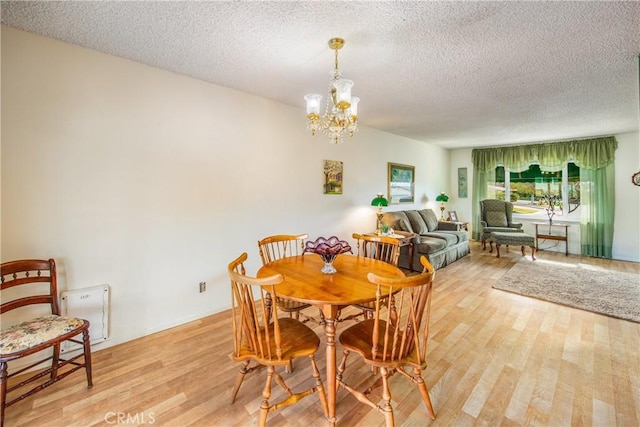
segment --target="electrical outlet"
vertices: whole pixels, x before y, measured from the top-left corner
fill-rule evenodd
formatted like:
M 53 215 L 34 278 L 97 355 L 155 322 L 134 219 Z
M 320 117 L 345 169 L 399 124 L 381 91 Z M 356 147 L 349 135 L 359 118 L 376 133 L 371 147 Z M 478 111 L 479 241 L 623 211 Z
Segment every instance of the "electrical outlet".
M 206 291 L 206 282 L 200 282 L 199 285 L 199 292 L 202 293 Z

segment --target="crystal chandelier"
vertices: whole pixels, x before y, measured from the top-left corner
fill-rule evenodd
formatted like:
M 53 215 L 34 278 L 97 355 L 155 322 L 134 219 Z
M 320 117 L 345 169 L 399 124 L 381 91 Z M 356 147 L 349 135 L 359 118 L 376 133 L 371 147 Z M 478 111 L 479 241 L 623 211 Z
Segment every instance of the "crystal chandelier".
M 330 79 L 327 100 L 324 114 L 320 117 L 320 106 L 322 98 L 321 94 L 305 94 L 307 113 L 307 127 L 314 136 L 319 129 L 324 133 L 328 135 L 332 144 L 338 144 L 343 142 L 343 135 L 347 130 L 351 137 L 357 130 L 357 108 L 360 98 L 351 96 L 351 89 L 353 85 L 353 81 L 342 78 L 338 65 L 338 50 L 344 46 L 344 40 L 340 38 L 331 38 L 328 43 L 329 47 L 335 51 L 335 68 L 330 71 Z

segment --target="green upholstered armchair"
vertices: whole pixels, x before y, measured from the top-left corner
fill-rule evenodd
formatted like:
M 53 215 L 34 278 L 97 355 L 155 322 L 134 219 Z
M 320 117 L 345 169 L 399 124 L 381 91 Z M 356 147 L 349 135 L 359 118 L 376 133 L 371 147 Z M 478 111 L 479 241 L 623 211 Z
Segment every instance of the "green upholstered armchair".
M 486 249 L 486 242 L 489 238 L 491 232 L 523 232 L 522 227 L 522 223 L 512 223 L 513 203 L 495 199 L 487 199 L 480 201 L 481 225 L 481 241 L 483 249 Z

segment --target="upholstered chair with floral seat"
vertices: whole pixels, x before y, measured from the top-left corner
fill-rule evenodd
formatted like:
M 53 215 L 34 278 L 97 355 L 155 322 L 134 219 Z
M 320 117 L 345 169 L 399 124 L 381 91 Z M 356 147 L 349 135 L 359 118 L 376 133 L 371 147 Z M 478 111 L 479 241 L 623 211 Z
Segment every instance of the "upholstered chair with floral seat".
M 485 199 L 480 201 L 481 227 L 481 241 L 483 250 L 486 249 L 486 242 L 490 239 L 491 232 L 523 232 L 522 227 L 522 223 L 515 223 L 512 221 L 513 207 L 513 203 L 495 199 Z
M 92 379 L 91 354 L 89 330 L 90 324 L 88 320 L 72 317 L 62 316 L 58 300 L 56 264 L 54 259 L 25 259 L 3 262 L 0 267 L 1 296 L 0 313 L 3 329 L 0 333 L 0 427 L 4 425 L 5 408 L 51 385 L 80 369 L 85 369 L 88 389 L 93 385 Z M 82 346 L 78 353 L 66 353 L 63 358 L 61 350 L 65 340 Z M 9 368 L 10 363 L 18 363 L 21 358 L 24 364 Z M 45 369 L 32 370 L 36 367 Z

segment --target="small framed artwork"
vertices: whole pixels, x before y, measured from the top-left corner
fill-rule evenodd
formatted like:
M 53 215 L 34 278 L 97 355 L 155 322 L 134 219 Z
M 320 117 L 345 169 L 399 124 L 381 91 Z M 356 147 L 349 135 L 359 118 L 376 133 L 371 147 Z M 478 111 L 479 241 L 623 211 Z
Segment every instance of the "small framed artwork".
M 449 220 L 452 222 L 458 222 L 458 218 L 457 213 L 456 211 L 449 211 Z
M 458 197 L 461 198 L 467 198 L 467 168 L 465 167 L 463 168 L 458 168 Z
M 414 203 L 415 197 L 415 167 L 413 166 L 393 163 L 388 163 L 388 199 L 391 204 L 410 203 Z
M 342 194 L 343 170 L 343 161 L 327 160 L 323 160 L 324 188 L 324 194 L 329 194 L 338 195 Z

